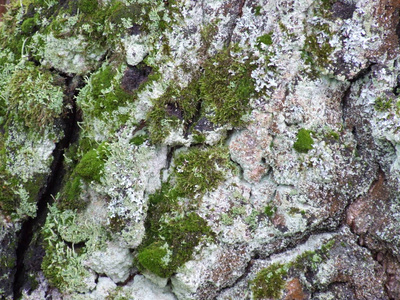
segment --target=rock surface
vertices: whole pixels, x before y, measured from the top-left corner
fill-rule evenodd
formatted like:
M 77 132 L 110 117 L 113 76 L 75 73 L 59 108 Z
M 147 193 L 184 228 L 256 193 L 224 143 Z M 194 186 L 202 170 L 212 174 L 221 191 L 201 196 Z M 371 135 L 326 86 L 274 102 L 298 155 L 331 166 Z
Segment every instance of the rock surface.
M 70 0 L 62 1 L 24 0 L 10 3 L 0 20 L 0 299 L 283 299 L 400 299 L 400 193 L 400 2 L 396 0 L 237 0 L 185 1 L 115 0 Z

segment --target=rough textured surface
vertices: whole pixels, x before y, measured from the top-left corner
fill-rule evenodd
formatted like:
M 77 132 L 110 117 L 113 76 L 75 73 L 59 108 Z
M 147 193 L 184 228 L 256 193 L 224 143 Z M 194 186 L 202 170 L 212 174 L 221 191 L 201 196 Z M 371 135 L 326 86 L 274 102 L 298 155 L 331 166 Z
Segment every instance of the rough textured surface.
M 68 0 L 62 1 L 25 0 L 10 2 L 0 20 L 0 298 L 13 299 L 283 299 L 400 299 L 400 194 L 400 3 L 396 0 L 237 0 L 185 1 L 115 0 Z

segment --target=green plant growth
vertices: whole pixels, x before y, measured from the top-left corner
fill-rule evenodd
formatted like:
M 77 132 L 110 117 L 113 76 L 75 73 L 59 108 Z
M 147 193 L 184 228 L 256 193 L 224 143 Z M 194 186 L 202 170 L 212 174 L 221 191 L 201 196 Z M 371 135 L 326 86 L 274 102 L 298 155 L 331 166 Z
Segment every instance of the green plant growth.
M 256 6 L 254 9 L 254 15 L 256 16 L 260 16 L 261 14 L 261 12 L 262 6 Z
M 269 46 L 273 44 L 272 37 L 272 32 L 265 34 L 257 38 L 257 46 L 261 51 L 261 44 L 263 44 L 267 46 Z
M 104 64 L 100 70 L 92 75 L 88 81 L 88 85 L 83 88 L 77 100 L 77 102 L 84 114 L 84 118 L 91 117 L 95 117 L 103 120 L 109 118 L 111 113 L 123 105 L 133 100 L 133 96 L 122 89 L 120 81 L 120 74 L 110 65 Z
M 275 206 L 267 205 L 264 209 L 264 213 L 268 218 L 272 218 L 274 215 L 277 209 Z
M 206 61 L 204 65 L 204 74 L 200 80 L 200 87 L 201 93 L 206 109 L 212 113 L 211 121 L 217 124 L 221 125 L 229 123 L 235 126 L 240 126 L 244 124 L 242 117 L 249 109 L 249 99 L 255 92 L 254 81 L 251 76 L 253 69 L 250 59 L 242 63 L 232 56 L 228 48 L 218 53 L 212 58 Z
M 306 251 L 304 252 L 300 255 L 296 257 L 295 261 L 291 262 L 290 266 L 295 268 L 299 270 L 306 271 L 308 267 L 315 271 L 321 263 L 329 257 L 329 250 L 334 246 L 335 242 L 335 240 L 330 240 L 325 244 L 321 246 L 321 248 L 314 251 Z
M 176 272 L 177 268 L 186 262 L 191 259 L 194 248 L 206 237 L 212 234 L 211 230 L 207 225 L 206 221 L 195 213 L 188 213 L 170 220 L 161 221 L 151 225 L 159 225 L 149 232 L 157 232 L 157 234 L 148 238 L 147 244 L 141 248 L 137 256 L 137 262 L 139 267 L 147 270 L 161 277 L 165 278 L 169 277 Z
M 66 228 L 71 228 L 75 226 L 74 221 L 74 212 L 70 211 L 61 212 L 54 206 L 52 206 L 46 220 L 41 233 L 43 235 L 45 255 L 42 262 L 41 267 L 45 276 L 51 285 L 59 289 L 63 292 L 76 291 L 85 288 L 85 278 L 89 278 L 90 274 L 83 266 L 82 259 L 82 254 L 84 254 L 84 248 L 79 252 L 65 242 L 60 235 L 60 231 Z
M 130 141 L 130 143 L 135 145 L 138 146 L 142 145 L 145 142 L 150 138 L 146 135 L 135 135 Z
M 81 160 L 75 168 L 75 172 L 87 182 L 95 181 L 99 182 L 104 168 L 104 164 L 108 156 L 108 150 L 106 144 L 102 143 L 97 149 L 93 149 L 89 151 L 83 156 Z
M 287 265 L 275 263 L 268 267 L 263 269 L 257 274 L 255 279 L 251 283 L 251 287 L 253 294 L 254 299 L 264 299 L 268 298 L 279 299 L 286 282 L 284 278 L 287 275 L 288 269 Z
M 32 175 L 29 180 L 24 180 L 17 175 L 12 175 L 7 168 L 7 162 L 9 158 L 8 152 L 5 146 L 5 138 L 0 132 L 0 160 L 3 164 L 0 164 L 0 210 L 5 214 L 17 219 L 24 218 L 28 216 L 33 217 L 36 215 L 36 204 L 40 189 L 45 183 L 47 175 L 38 173 Z
M 208 191 L 215 189 L 225 177 L 226 172 L 230 166 L 229 152 L 224 146 L 217 146 L 205 149 L 197 148 L 193 148 L 186 152 L 179 153 L 175 159 L 175 165 L 173 175 L 176 181 L 175 187 L 179 192 L 188 196 L 194 196 L 197 194 L 202 194 Z
M 254 280 L 250 282 L 254 300 L 255 299 L 279 299 L 286 284 L 285 278 L 288 274 L 289 270 L 297 269 L 299 271 L 306 272 L 310 269 L 314 271 L 318 270 L 318 266 L 330 256 L 329 251 L 335 244 L 335 240 L 332 239 L 318 249 L 311 251 L 306 251 L 296 257 L 296 259 L 285 264 L 275 263 L 266 268 L 265 268 L 258 272 Z
M 7 96 L 8 108 L 14 116 L 14 121 L 21 121 L 26 127 L 35 129 L 42 128 L 46 126 L 50 126 L 54 123 L 55 119 L 59 118 L 63 110 L 63 96 L 64 98 L 62 83 L 60 85 L 53 74 L 46 70 L 41 70 L 32 63 L 28 62 L 18 66 L 12 75 L 9 84 L 8 89 L 5 93 Z
M 178 198 L 185 197 L 182 193 L 168 183 L 163 183 L 161 189 L 149 196 L 149 207 L 145 224 L 146 228 L 146 233 L 145 238 L 138 249 L 138 254 L 135 260 L 139 268 L 143 270 L 145 269 L 161 277 L 169 277 L 176 272 L 179 267 L 192 258 L 194 248 L 200 244 L 204 239 L 208 239 L 214 236 L 206 221 L 204 220 L 194 212 L 182 208 Z
M 170 133 L 172 129 L 182 123 L 185 127 L 194 122 L 193 121 L 198 111 L 201 100 L 200 89 L 198 79 L 193 79 L 185 89 L 180 88 L 168 87 L 164 94 L 155 101 L 153 109 L 149 113 L 147 117 L 151 141 L 154 143 L 159 143 Z
M 331 30 L 329 24 L 325 23 L 320 22 L 320 23 L 309 25 L 311 24 L 305 24 L 305 38 L 304 45 L 302 51 L 302 57 L 304 61 L 311 69 L 309 73 L 310 77 L 317 77 L 321 70 L 327 67 L 331 63 L 330 56 L 334 52 L 334 47 L 330 43 L 331 40 L 334 33 Z
M 35 30 L 36 26 L 36 22 L 35 18 L 29 18 L 25 20 L 24 20 L 21 26 L 21 31 L 25 34 L 32 34 Z
M 242 116 L 249 111 L 249 102 L 250 98 L 255 92 L 254 81 L 251 76 L 252 69 L 251 60 L 242 63 L 236 58 L 232 56 L 231 49 L 225 49 L 208 60 L 203 65 L 204 73 L 196 75 L 186 88 L 177 87 L 172 85 L 166 89 L 165 93 L 159 98 L 155 100 L 153 108 L 149 113 L 147 117 L 151 141 L 154 143 L 159 143 L 175 129 L 182 124 L 186 131 L 202 117 L 206 116 L 212 123 L 220 125 L 230 124 L 234 126 L 240 126 L 246 123 L 242 120 Z
M 385 112 L 389 111 L 392 107 L 393 98 L 383 97 L 381 96 L 376 99 L 374 105 L 376 111 L 381 112 Z
M 74 168 L 70 171 L 70 175 L 66 177 L 65 184 L 61 192 L 58 202 L 58 208 L 63 210 L 72 209 L 81 210 L 85 208 L 87 203 L 81 200 L 80 195 L 83 183 L 100 182 L 105 163 L 108 157 L 108 151 L 107 144 L 103 143 L 96 148 L 86 152 Z
M 311 131 L 310 131 L 303 128 L 298 131 L 297 138 L 293 146 L 293 147 L 297 152 L 302 153 L 306 153 L 313 148 L 314 141 L 313 140 L 311 137 Z

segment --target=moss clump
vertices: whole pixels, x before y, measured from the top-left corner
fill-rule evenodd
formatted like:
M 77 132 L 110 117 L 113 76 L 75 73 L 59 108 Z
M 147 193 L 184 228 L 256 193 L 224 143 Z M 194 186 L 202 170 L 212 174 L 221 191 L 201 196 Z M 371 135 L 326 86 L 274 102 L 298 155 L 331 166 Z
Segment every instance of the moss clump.
M 242 117 L 249 109 L 249 102 L 250 98 L 255 92 L 254 81 L 251 77 L 251 73 L 253 69 L 250 59 L 243 63 L 237 58 L 233 56 L 233 50 L 229 48 L 222 51 L 212 58 L 208 59 L 203 65 L 204 73 L 195 75 L 193 80 L 184 88 L 173 86 L 168 87 L 164 94 L 159 98 L 155 100 L 153 108 L 149 113 L 147 117 L 150 135 L 152 143 L 160 143 L 175 129 L 181 125 L 186 132 L 190 132 L 193 126 L 201 117 L 205 117 L 213 123 L 220 125 L 230 124 L 234 126 L 240 126 L 244 124 Z
M 30 34 L 34 32 L 36 27 L 36 23 L 35 18 L 28 18 L 22 23 L 21 27 L 21 31 L 25 34 Z
M 254 299 L 264 299 L 268 298 L 279 299 L 281 295 L 282 291 L 285 286 L 285 282 L 284 278 L 287 274 L 288 269 L 286 265 L 275 263 L 267 268 L 263 269 L 257 274 L 255 279 L 251 283 L 251 287 L 253 294 Z
M 63 89 L 53 74 L 46 70 L 41 70 L 32 63 L 28 62 L 17 67 L 12 76 L 8 88 L 8 107 L 12 114 L 14 121 L 22 122 L 28 128 L 39 129 L 52 124 L 61 115 L 63 108 Z
M 149 113 L 147 117 L 151 141 L 154 143 L 159 143 L 169 134 L 172 129 L 182 123 L 186 128 L 191 124 L 192 124 L 201 104 L 201 99 L 199 83 L 197 78 L 192 80 L 187 87 L 183 89 L 178 87 L 168 87 L 164 94 L 159 98 L 157 99 L 153 108 Z
M 267 46 L 268 46 L 272 45 L 273 41 L 272 40 L 272 33 L 267 33 L 269 34 L 265 34 L 257 38 L 257 41 L 259 48 L 261 43 Z
M 375 101 L 374 106 L 375 110 L 379 112 L 385 112 L 389 111 L 392 107 L 393 101 L 393 99 L 386 97 L 378 97 Z
M 274 206 L 269 205 L 264 208 L 264 214 L 269 218 L 273 217 L 276 212 L 277 208 Z
M 290 263 L 290 266 L 302 271 L 306 272 L 306 270 L 311 268 L 314 272 L 318 268 L 319 264 L 326 260 L 330 256 L 329 254 L 329 250 L 334 246 L 335 242 L 336 241 L 332 239 L 318 249 L 314 251 L 306 251 L 304 252 L 300 255 L 296 257 L 295 261 Z
M 206 221 L 194 213 L 189 213 L 182 216 L 166 221 L 162 221 L 157 223 L 157 228 L 153 228 L 152 233 L 157 230 L 157 234 L 148 238 L 148 242 L 153 241 L 140 249 L 137 257 L 137 261 L 140 268 L 145 269 L 161 277 L 165 278 L 169 277 L 176 272 L 177 268 L 192 258 L 193 250 L 200 242 L 204 238 L 211 235 L 211 230 L 207 225 Z
M 98 8 L 98 1 L 96 0 L 79 0 L 78 2 L 77 0 L 77 5 L 80 11 L 81 12 L 85 14 L 91 14 L 95 13 Z
M 296 141 L 293 146 L 293 147 L 297 152 L 302 153 L 306 153 L 313 148 L 312 146 L 314 143 L 313 139 L 311 137 L 311 131 L 310 131 L 303 128 L 298 131 L 298 132 Z
M 330 62 L 329 57 L 332 52 L 333 52 L 334 48 L 330 45 L 329 40 L 319 41 L 319 34 L 315 33 L 307 36 L 306 37 L 304 45 L 303 56 L 302 56 L 306 63 L 314 66 L 321 67 L 326 66 Z
M 130 143 L 135 145 L 138 146 L 142 145 L 145 142 L 150 138 L 146 135 L 137 135 L 133 137 L 130 141 Z
M 220 146 L 203 149 L 199 148 L 193 148 L 187 152 L 179 153 L 175 159 L 174 176 L 176 180 L 175 186 L 177 190 L 186 195 L 190 196 L 194 196 L 216 188 L 225 177 L 225 172 L 230 165 L 229 154 L 228 150 L 224 147 Z
M 5 172 L 4 171 L 0 171 L 0 210 L 6 215 L 11 215 L 16 212 L 16 210 L 18 207 L 20 202 L 18 196 L 14 193 L 17 188 L 17 183 L 15 179 L 10 180 L 9 175 Z
M 91 183 L 92 181 L 99 182 L 104 168 L 104 165 L 108 157 L 108 150 L 107 145 L 103 143 L 96 148 L 87 151 L 76 165 L 77 166 L 70 166 L 69 175 L 67 175 L 59 198 L 57 207 L 62 210 L 73 209 L 81 210 L 86 207 L 87 203 L 81 200 L 80 194 L 82 190 L 82 184 L 87 183 Z M 90 142 L 85 141 L 81 148 L 89 147 Z
M 103 120 L 109 119 L 112 112 L 118 109 L 118 107 L 125 105 L 128 102 L 133 100 L 133 96 L 122 89 L 121 84 L 121 76 L 120 71 L 110 65 L 104 64 L 101 69 L 90 77 L 88 81 L 88 85 L 83 88 L 77 100 L 77 103 L 81 108 L 84 114 L 84 118 L 97 118 Z
M 0 162 L 3 162 L 0 165 L 0 210 L 5 214 L 17 219 L 24 218 L 28 216 L 33 217 L 36 215 L 36 204 L 40 190 L 45 183 L 46 182 L 47 174 L 35 173 L 27 179 L 23 179 L 17 175 L 12 175 L 7 168 L 9 157 L 9 153 L 14 151 L 5 148 L 5 138 L 0 132 Z
M 249 59 L 244 63 L 242 63 L 232 56 L 229 49 L 226 49 L 204 63 L 204 75 L 200 80 L 200 89 L 202 94 L 202 98 L 206 107 L 212 114 L 211 120 L 215 123 L 221 125 L 229 123 L 235 126 L 240 126 L 245 123 L 241 118 L 244 114 L 248 112 L 249 106 L 249 100 L 255 91 L 254 82 L 251 76 L 253 68 Z
M 87 152 L 82 158 L 78 165 L 76 166 L 75 171 L 79 176 L 87 182 L 95 181 L 99 182 L 101 177 L 105 162 L 107 158 L 108 154 L 107 146 L 105 144 L 101 144 L 97 149 L 93 149 Z

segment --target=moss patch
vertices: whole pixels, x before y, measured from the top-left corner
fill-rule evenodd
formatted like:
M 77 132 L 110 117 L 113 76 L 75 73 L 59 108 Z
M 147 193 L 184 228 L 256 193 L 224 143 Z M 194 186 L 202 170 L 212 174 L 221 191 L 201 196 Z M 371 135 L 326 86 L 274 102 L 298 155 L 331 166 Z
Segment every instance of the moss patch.
M 147 117 L 150 135 L 152 143 L 160 143 L 173 129 L 181 124 L 187 128 L 187 127 L 194 122 L 196 114 L 198 114 L 201 103 L 200 87 L 197 77 L 196 79 L 192 80 L 186 88 L 174 87 L 170 86 L 160 98 L 156 99 L 153 109 L 149 113 Z
M 305 38 L 304 45 L 302 51 L 302 58 L 306 64 L 310 67 L 308 74 L 313 78 L 317 78 L 323 68 L 324 69 L 330 65 L 331 61 L 330 57 L 334 50 L 334 48 L 330 43 L 334 34 L 331 30 L 329 24 L 322 20 L 312 24 L 306 23 L 305 26 Z
M 83 184 L 90 184 L 92 181 L 99 182 L 104 168 L 104 165 L 109 155 L 107 146 L 104 142 L 97 147 L 86 152 L 75 166 L 68 166 L 69 174 L 65 178 L 63 188 L 58 199 L 58 208 L 62 210 L 73 209 L 81 210 L 86 207 L 87 203 L 83 201 L 80 196 Z M 81 146 L 86 148 L 86 145 Z M 72 159 L 76 159 L 74 156 Z
M 152 143 L 160 143 L 175 129 L 182 125 L 186 132 L 190 132 L 193 126 L 200 118 L 205 117 L 213 123 L 220 125 L 230 124 L 234 126 L 242 126 L 245 122 L 241 117 L 249 111 L 249 105 L 250 97 L 255 93 L 254 80 L 250 77 L 253 67 L 251 63 L 251 58 L 242 63 L 234 54 L 237 49 L 227 48 L 206 61 L 203 65 L 204 72 L 196 74 L 191 82 L 184 88 L 177 87 L 171 84 L 162 96 L 155 100 L 153 108 L 149 113 L 147 117 L 150 135 Z
M 267 268 L 263 269 L 257 274 L 255 279 L 251 283 L 251 287 L 253 294 L 254 299 L 264 299 L 268 298 L 279 299 L 281 295 L 282 291 L 285 286 L 285 280 L 284 278 L 287 274 L 288 268 L 284 265 L 275 263 Z
M 204 64 L 204 75 L 200 80 L 200 88 L 207 110 L 212 111 L 212 116 L 211 120 L 215 123 L 221 125 L 229 123 L 235 126 L 241 126 L 245 122 L 240 118 L 249 110 L 249 99 L 255 91 L 254 85 L 254 81 L 251 76 L 253 68 L 249 59 L 244 63 L 240 63 L 237 59 L 233 57 L 228 49 L 219 53 Z
M 302 153 L 306 153 L 313 148 L 314 141 L 313 140 L 311 137 L 311 131 L 310 131 L 303 128 L 298 131 L 297 138 L 293 146 L 293 147 L 297 152 Z
M 218 146 L 205 149 L 195 148 L 179 154 L 175 157 L 175 166 L 170 178 L 173 182 L 174 187 L 169 183 L 164 183 L 159 191 L 149 196 L 149 207 L 146 222 L 146 237 L 139 249 L 136 261 L 139 268 L 148 270 L 161 277 L 169 277 L 176 272 L 177 268 L 192 258 L 193 248 L 199 245 L 202 240 L 213 237 L 213 233 L 205 221 L 194 211 L 198 205 L 195 200 L 191 208 L 179 202 L 180 198 L 188 197 L 193 199 L 197 195 L 216 188 L 225 177 L 225 173 L 229 166 L 229 153 L 223 146 Z
M 179 153 L 175 159 L 174 176 L 176 180 L 176 189 L 181 193 L 189 196 L 193 196 L 197 194 L 201 194 L 207 191 L 215 189 L 225 177 L 225 172 L 230 165 L 229 154 L 228 150 L 224 147 L 218 146 L 204 149 L 198 148 L 193 148 L 187 152 Z
M 193 249 L 206 237 L 211 235 L 211 230 L 207 225 L 206 221 L 194 213 L 189 213 L 178 217 L 158 222 L 158 228 L 154 228 L 152 232 L 157 231 L 157 235 L 148 237 L 148 245 L 142 246 L 137 256 L 138 267 L 143 268 L 157 275 L 165 278 L 169 277 L 176 272 L 177 268 L 192 258 Z
M 84 117 L 95 117 L 104 120 L 110 117 L 110 114 L 121 106 L 126 104 L 128 102 L 133 100 L 133 96 L 122 89 L 121 84 L 121 76 L 117 76 L 119 71 L 112 66 L 105 64 L 100 70 L 91 76 L 86 87 L 82 91 L 77 102 L 84 112 Z
M 5 92 L 8 96 L 8 110 L 12 112 L 13 120 L 22 122 L 27 128 L 39 129 L 52 124 L 59 117 L 63 109 L 63 87 L 56 80 L 53 74 L 46 70 L 41 70 L 32 63 L 28 62 L 17 67 L 12 76 L 6 91 Z

